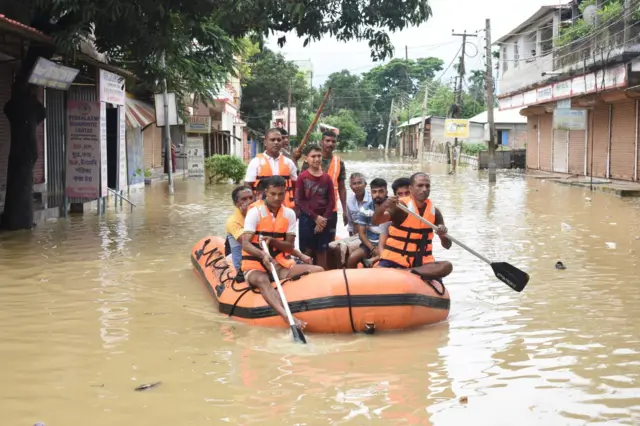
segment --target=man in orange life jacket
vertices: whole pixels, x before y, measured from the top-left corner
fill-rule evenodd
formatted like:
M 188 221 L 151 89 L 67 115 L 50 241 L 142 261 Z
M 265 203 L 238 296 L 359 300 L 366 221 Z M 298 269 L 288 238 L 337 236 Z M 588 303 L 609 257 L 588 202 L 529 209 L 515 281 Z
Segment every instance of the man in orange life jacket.
M 271 265 L 274 265 L 279 278 L 283 279 L 307 272 L 311 273 L 322 272 L 323 268 L 318 266 L 297 264 L 289 255 L 295 251 L 294 242 L 296 235 L 296 216 L 293 210 L 283 205 L 286 195 L 286 184 L 285 179 L 279 176 L 273 176 L 263 182 L 265 199 L 255 202 L 246 214 L 242 239 L 242 261 L 241 266 L 245 279 L 249 284 L 258 288 L 266 302 L 287 322 L 286 312 L 278 293 L 272 286 Z M 268 253 L 262 250 L 260 241 L 265 241 L 269 249 Z M 302 321 L 294 318 L 297 326 L 302 329 L 306 324 Z
M 384 267 L 408 269 L 412 272 L 418 274 L 425 280 L 442 282 L 442 278 L 450 274 L 452 270 L 452 264 L 447 261 L 436 261 L 432 253 L 432 243 L 434 230 L 423 223 L 413 216 L 399 209 L 396 204 L 401 203 L 436 226 L 435 233 L 439 236 L 443 248 L 449 249 L 453 243 L 446 237 L 447 231 L 442 214 L 433 204 L 429 198 L 430 192 L 430 177 L 425 173 L 419 172 L 410 176 L 410 196 L 400 198 L 391 196 L 377 208 L 371 221 L 375 225 L 384 223 L 390 220 L 392 222 L 388 230 L 388 234 L 378 267 Z
M 246 185 L 252 187 L 256 195 L 256 199 L 261 199 L 263 190 L 259 183 L 272 176 L 282 176 L 286 182 L 286 191 L 287 195 L 284 200 L 284 206 L 294 209 L 295 191 L 294 185 L 297 178 L 297 168 L 292 160 L 281 154 L 282 142 L 282 137 L 281 132 L 276 127 L 267 131 L 264 138 L 265 152 L 257 155 L 249 163 L 244 180 Z

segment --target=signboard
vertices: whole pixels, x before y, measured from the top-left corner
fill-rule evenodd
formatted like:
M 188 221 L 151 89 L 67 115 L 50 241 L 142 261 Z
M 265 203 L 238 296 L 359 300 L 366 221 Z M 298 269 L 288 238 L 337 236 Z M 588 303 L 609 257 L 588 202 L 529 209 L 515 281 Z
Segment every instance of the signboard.
M 553 129 L 558 130 L 586 130 L 587 110 L 564 108 L 555 108 L 553 115 Z
M 155 94 L 154 97 L 155 104 L 156 122 L 157 127 L 165 127 L 164 104 L 164 94 Z M 168 93 L 167 98 L 169 118 L 169 126 L 175 125 L 182 124 L 178 117 L 176 104 L 175 93 Z
M 615 89 L 627 86 L 627 69 L 625 63 L 617 66 L 596 72 L 578 76 L 552 84 L 547 85 L 524 93 L 524 105 L 533 105 L 591 93 L 599 91 Z M 499 98 L 499 109 L 504 110 L 521 106 L 520 99 L 521 93 L 513 95 Z
M 445 137 L 464 138 L 469 138 L 469 120 L 465 119 L 445 119 L 444 134 Z
M 118 154 L 118 190 L 122 190 L 126 189 L 128 185 L 127 178 L 127 157 L 126 134 L 126 124 L 125 107 L 121 106 L 118 109 Z
M 192 133 L 207 134 L 211 133 L 211 116 L 190 116 L 187 120 L 185 124 L 185 133 Z
M 187 136 L 186 140 L 187 166 L 189 178 L 204 179 L 204 144 L 202 136 Z
M 100 180 L 101 184 L 100 197 L 106 197 L 108 192 L 108 173 L 107 150 L 107 124 L 106 103 L 100 101 L 100 167 Z
M 270 123 L 270 127 L 275 128 L 282 128 L 286 130 L 289 129 L 290 136 L 297 136 L 297 111 L 295 107 L 291 107 L 291 115 L 290 113 L 291 122 L 289 126 L 287 122 L 289 116 L 287 107 L 280 110 L 272 110 L 272 118 Z
M 125 80 L 122 76 L 100 69 L 99 72 L 99 101 L 124 106 L 125 104 Z
M 100 137 L 100 103 L 87 101 L 67 100 L 67 144 L 66 187 L 65 192 L 68 197 L 90 199 L 97 199 L 99 195 L 99 169 L 101 164 Z
M 71 84 L 75 79 L 80 70 L 61 65 L 41 57 L 39 57 L 29 77 L 28 82 L 35 85 L 61 90 L 68 90 Z

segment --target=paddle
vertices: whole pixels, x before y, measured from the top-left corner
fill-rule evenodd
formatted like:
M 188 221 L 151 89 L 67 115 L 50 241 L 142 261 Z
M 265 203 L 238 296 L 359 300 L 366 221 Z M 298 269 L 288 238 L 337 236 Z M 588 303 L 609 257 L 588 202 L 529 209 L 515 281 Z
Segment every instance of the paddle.
M 475 251 L 453 237 L 449 234 L 447 234 L 447 238 L 491 266 L 492 269 L 496 277 L 517 292 L 521 292 L 525 287 L 529 280 L 529 275 L 523 271 L 508 263 L 504 262 L 493 262 Z M 402 204 L 398 202 L 397 206 L 405 212 L 412 215 L 417 218 L 426 225 L 432 227 L 435 231 L 436 226 L 414 212 L 410 210 Z
M 304 335 L 301 330 L 297 328 L 293 319 L 289 306 L 282 288 L 281 283 L 274 265 L 270 264 L 273 277 L 274 280 L 283 305 L 287 315 L 287 318 L 293 334 L 294 341 L 299 342 L 306 344 L 306 339 Z M 262 248 L 266 253 L 270 253 L 269 252 L 267 245 L 265 241 L 261 241 Z

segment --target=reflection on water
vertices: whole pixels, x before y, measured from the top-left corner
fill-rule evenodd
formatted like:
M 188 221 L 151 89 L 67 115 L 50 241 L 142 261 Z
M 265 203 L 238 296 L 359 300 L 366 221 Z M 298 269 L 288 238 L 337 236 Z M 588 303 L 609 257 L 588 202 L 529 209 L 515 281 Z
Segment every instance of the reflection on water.
M 0 333 L 3 379 L 0 383 L 0 406 L 5 424 L 93 425 L 134 424 L 182 425 L 229 424 L 417 424 L 564 425 L 640 423 L 640 329 L 634 315 L 640 308 L 640 293 L 635 289 L 639 273 L 640 203 L 524 177 L 519 173 L 500 174 L 497 185 L 489 187 L 483 174 L 464 170 L 450 177 L 443 165 L 424 165 L 432 175 L 432 199 L 442 211 L 451 233 L 492 259 L 507 261 L 531 273 L 531 283 L 518 295 L 496 279 L 484 263 L 454 245 L 450 251 L 436 250 L 436 257 L 454 262 L 454 273 L 446 279 L 453 303 L 448 322 L 410 332 L 364 336 L 309 336 L 309 346 L 295 345 L 285 331 L 245 327 L 216 313 L 209 295 L 193 273 L 188 253 L 194 241 L 207 234 L 221 234 L 231 205 L 229 185 L 205 189 L 202 184 L 177 180 L 173 198 L 162 183 L 131 196 L 139 206 L 134 213 L 110 210 L 104 219 L 91 214 L 49 224 L 33 232 L 0 236 Z M 420 169 L 417 163 L 384 161 L 377 152 L 347 156 L 347 172 L 362 171 L 368 179 L 383 176 L 389 181 Z M 163 384 L 146 392 L 134 392 L 136 386 L 159 381 Z M 565 271 L 553 268 L 559 259 L 568 267 Z

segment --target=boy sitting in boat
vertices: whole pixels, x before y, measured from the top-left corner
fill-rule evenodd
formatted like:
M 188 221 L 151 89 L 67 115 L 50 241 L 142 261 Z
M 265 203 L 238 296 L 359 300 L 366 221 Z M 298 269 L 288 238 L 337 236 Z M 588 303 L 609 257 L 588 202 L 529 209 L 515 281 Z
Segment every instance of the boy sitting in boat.
M 282 302 L 277 292 L 271 284 L 272 278 L 268 272 L 272 263 L 280 280 L 305 273 L 312 273 L 324 271 L 320 266 L 296 264 L 289 255 L 295 251 L 294 244 L 296 236 L 296 216 L 293 210 L 283 205 L 287 187 L 285 179 L 280 176 L 272 176 L 264 181 L 264 188 L 265 198 L 254 203 L 249 209 L 245 218 L 242 240 L 242 258 L 241 267 L 246 281 L 251 285 L 259 289 L 263 298 L 284 320 L 288 321 Z M 302 329 L 306 325 L 302 320 L 294 319 L 298 328 Z M 260 244 L 264 240 L 269 248 L 268 252 L 262 251 Z
M 236 271 L 240 270 L 242 254 L 241 237 L 244 231 L 244 227 L 245 217 L 250 206 L 254 201 L 255 197 L 252 188 L 246 185 L 242 185 L 235 188 L 232 192 L 232 198 L 235 208 L 233 212 L 226 222 L 226 227 L 225 256 L 231 254 L 233 265 Z
M 447 261 L 436 261 L 432 253 L 432 242 L 434 231 L 439 237 L 443 248 L 449 249 L 453 243 L 446 237 L 447 231 L 442 213 L 435 207 L 429 198 L 430 192 L 430 177 L 426 173 L 416 172 L 410 178 L 409 197 L 390 197 L 377 208 L 372 218 L 372 224 L 377 225 L 391 221 L 389 232 L 378 267 L 406 269 L 421 276 L 425 281 L 430 281 L 432 285 L 436 285 L 435 281 L 442 283 L 442 278 L 450 274 L 452 270 L 452 264 Z M 414 215 L 421 216 L 436 226 L 435 230 L 418 220 Z M 401 203 L 414 213 L 410 215 L 396 206 Z
M 327 270 L 327 252 L 334 235 L 329 222 L 335 208 L 336 200 L 334 186 L 331 178 L 322 168 L 322 152 L 319 146 L 312 144 L 304 148 L 305 160 L 308 166 L 299 176 L 297 181 L 295 203 L 300 212 L 299 221 L 300 251 L 315 258 L 315 264 Z
M 376 208 L 382 204 L 387 198 L 387 181 L 381 178 L 377 178 L 371 181 L 371 200 L 360 208 L 355 223 L 359 232 L 361 243 L 358 249 L 354 250 L 349 256 L 347 264 L 347 268 L 357 268 L 359 263 L 366 259 L 369 260 L 368 264 L 372 264 L 379 260 L 379 251 L 378 246 L 380 235 L 388 226 L 388 222 L 377 226 L 371 224 L 371 220 Z

